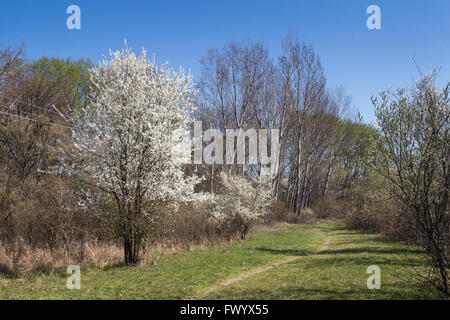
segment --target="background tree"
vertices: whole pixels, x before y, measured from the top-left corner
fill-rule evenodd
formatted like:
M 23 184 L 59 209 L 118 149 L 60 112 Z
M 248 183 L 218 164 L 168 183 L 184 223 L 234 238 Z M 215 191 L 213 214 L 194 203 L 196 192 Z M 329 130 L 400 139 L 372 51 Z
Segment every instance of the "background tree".
M 55 164 L 56 157 L 49 147 L 55 144 L 57 139 L 68 134 L 68 119 L 76 106 L 81 105 L 87 93 L 87 80 L 85 76 L 90 63 L 84 60 L 74 61 L 69 59 L 43 58 L 36 61 L 26 61 L 22 48 L 0 50 L 0 239 L 11 244 L 23 238 L 27 244 L 35 246 L 55 246 L 56 239 L 72 239 L 73 235 L 81 236 L 85 231 L 80 228 L 68 230 L 66 222 L 72 214 L 63 213 L 64 201 L 67 205 L 72 202 L 67 196 L 72 190 L 69 180 L 52 177 L 45 173 L 51 165 Z
M 199 83 L 199 90 L 198 109 L 196 113 L 197 119 L 202 121 L 204 129 L 217 128 L 224 134 L 226 129 L 271 128 L 267 126 L 270 117 L 266 116 L 271 113 L 273 107 L 272 100 L 273 93 L 272 88 L 272 80 L 275 70 L 267 50 L 262 43 L 249 41 L 240 44 L 232 43 L 219 50 L 215 48 L 208 51 L 207 55 L 201 59 L 202 71 Z M 237 173 L 258 176 L 260 172 L 259 166 L 243 165 L 220 165 L 214 164 L 206 168 L 202 168 L 210 184 L 209 191 L 215 192 L 214 183 L 221 169 L 227 170 L 228 174 Z
M 279 60 L 279 91 L 278 96 L 280 115 L 280 121 L 279 125 L 282 133 L 280 166 L 287 178 L 283 199 L 287 207 L 298 216 L 304 207 L 309 207 L 318 199 L 322 199 L 329 182 L 331 174 L 331 167 L 334 163 L 332 146 L 337 124 L 350 103 L 350 99 L 342 88 L 332 92 L 326 89 L 326 79 L 319 57 L 311 46 L 301 43 L 296 35 L 288 34 L 283 42 L 283 53 Z

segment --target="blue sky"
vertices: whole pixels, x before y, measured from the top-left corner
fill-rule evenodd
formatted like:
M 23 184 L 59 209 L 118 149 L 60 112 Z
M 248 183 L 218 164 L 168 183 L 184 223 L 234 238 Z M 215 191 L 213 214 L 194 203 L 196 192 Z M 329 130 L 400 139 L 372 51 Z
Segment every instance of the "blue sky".
M 212 47 L 221 47 L 232 41 L 241 41 L 248 38 L 265 43 L 274 59 L 281 53 L 281 39 L 290 30 L 298 33 L 302 41 L 312 45 L 320 56 L 324 66 L 329 86 L 343 85 L 352 96 L 354 107 L 360 111 L 366 122 L 371 123 L 375 121 L 370 96 L 389 87 L 409 86 L 418 73 L 413 61 L 413 55 L 423 72 L 429 72 L 434 66 L 441 67 L 439 79 L 441 85 L 450 80 L 450 0 L 421 1 L 417 0 L 370 0 L 280 0 L 276 1 L 260 0 L 223 1 L 209 0 L 120 1 L 92 0 L 38 0 L 3 1 L 0 10 L 0 47 L 15 46 L 24 41 L 28 57 L 36 59 L 44 55 L 75 58 L 86 57 L 97 63 L 109 49 L 121 49 L 124 37 L 137 52 L 143 46 L 151 53 L 155 53 L 158 62 L 168 61 L 170 66 L 177 68 L 181 66 L 190 69 L 194 77 L 200 73 L 199 59 Z M 66 25 L 66 9 L 71 3 L 81 7 L 81 30 L 67 30 Z M 370 30 L 366 28 L 367 8 L 371 3 L 381 7 L 381 30 Z

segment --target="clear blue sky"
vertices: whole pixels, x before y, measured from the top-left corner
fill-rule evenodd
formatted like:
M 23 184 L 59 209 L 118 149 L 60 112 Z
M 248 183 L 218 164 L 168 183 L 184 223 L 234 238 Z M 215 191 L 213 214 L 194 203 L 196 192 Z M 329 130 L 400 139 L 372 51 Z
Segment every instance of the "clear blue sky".
M 409 85 L 418 72 L 412 60 L 413 55 L 424 72 L 428 72 L 435 66 L 442 67 L 439 78 L 441 84 L 450 80 L 450 0 L 432 0 L 426 1 L 408 0 L 313 0 L 243 0 L 239 1 L 193 0 L 178 1 L 172 0 L 119 0 L 114 1 L 98 0 L 39 0 L 22 0 L 8 1 L 2 0 L 0 15 L 0 47 L 18 45 L 22 40 L 26 44 L 28 57 L 36 59 L 44 55 L 60 57 L 87 57 L 95 62 L 99 61 L 109 48 L 121 49 L 124 37 L 137 52 L 143 46 L 151 53 L 155 53 L 158 62 L 168 61 L 170 66 L 190 68 L 194 77 L 200 73 L 199 59 L 212 47 L 221 47 L 232 41 L 241 41 L 247 38 L 264 41 L 274 59 L 281 53 L 280 42 L 284 34 L 290 30 L 297 32 L 302 40 L 312 45 L 321 57 L 330 86 L 343 85 L 353 97 L 353 105 L 360 110 L 366 122 L 374 122 L 370 96 L 390 86 L 395 87 Z M 67 30 L 66 25 L 66 9 L 71 3 L 81 7 L 81 30 Z M 366 8 L 373 3 L 381 8 L 381 30 L 369 30 L 366 26 Z

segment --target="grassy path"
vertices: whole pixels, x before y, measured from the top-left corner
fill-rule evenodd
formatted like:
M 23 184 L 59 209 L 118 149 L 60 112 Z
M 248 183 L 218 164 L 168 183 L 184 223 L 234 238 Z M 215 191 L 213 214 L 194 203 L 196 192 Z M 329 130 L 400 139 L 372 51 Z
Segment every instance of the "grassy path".
M 306 254 L 291 262 L 255 276 L 219 289 L 207 295 L 205 299 L 375 299 L 445 299 L 440 293 L 430 288 L 418 279 L 413 268 L 422 266 L 424 262 L 423 256 L 416 250 L 391 241 L 379 235 L 368 234 L 347 230 L 339 225 L 319 225 L 320 230 L 328 234 L 330 242 L 317 254 Z M 369 290 L 366 286 L 366 282 L 369 275 L 366 271 L 369 265 L 378 265 L 381 270 L 381 290 Z M 282 250 L 279 254 L 284 254 L 288 250 Z
M 270 264 L 261 268 L 256 269 L 235 277 L 222 282 L 206 290 L 200 294 L 197 298 L 203 298 L 208 295 L 222 287 L 227 286 L 236 282 L 241 281 L 245 279 L 278 266 L 291 262 L 294 260 L 299 258 L 299 256 L 292 256 L 288 258 L 281 261 Z M 330 238 L 327 238 L 319 253 L 329 248 Z
M 282 226 L 270 231 L 263 231 L 253 235 L 249 239 L 238 244 L 230 244 L 214 248 L 165 255 L 157 266 L 149 266 L 134 268 L 123 266 L 112 266 L 104 268 L 82 268 L 81 290 L 69 290 L 65 288 L 66 278 L 65 273 L 46 275 L 32 275 L 16 278 L 7 278 L 0 275 L 0 299 L 187 299 L 194 298 L 217 299 L 390 299 L 441 298 L 438 292 L 429 289 L 413 278 L 413 273 L 410 268 L 402 267 L 423 264 L 422 258 L 417 251 L 389 241 L 381 236 L 365 234 L 346 230 L 339 224 L 322 224 L 315 226 L 304 226 L 300 225 Z M 366 289 L 367 267 L 374 264 L 381 267 L 382 290 L 370 290 Z

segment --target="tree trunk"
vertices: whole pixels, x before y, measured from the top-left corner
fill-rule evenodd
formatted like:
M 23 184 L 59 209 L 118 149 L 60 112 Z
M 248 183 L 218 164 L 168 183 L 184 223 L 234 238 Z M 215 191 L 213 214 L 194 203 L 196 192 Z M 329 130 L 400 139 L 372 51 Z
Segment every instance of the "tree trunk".
M 332 156 L 329 161 L 326 175 L 324 187 L 322 195 L 322 196 L 324 199 L 326 195 L 328 190 L 329 180 L 331 175 L 332 169 L 332 164 L 334 159 Z
M 140 242 L 132 233 L 131 235 L 124 237 L 124 258 L 125 264 L 130 265 L 136 265 L 139 261 Z
M 211 171 L 210 186 L 210 193 L 213 194 L 214 194 L 214 181 L 215 167 L 215 163 L 214 161 L 211 167 Z

